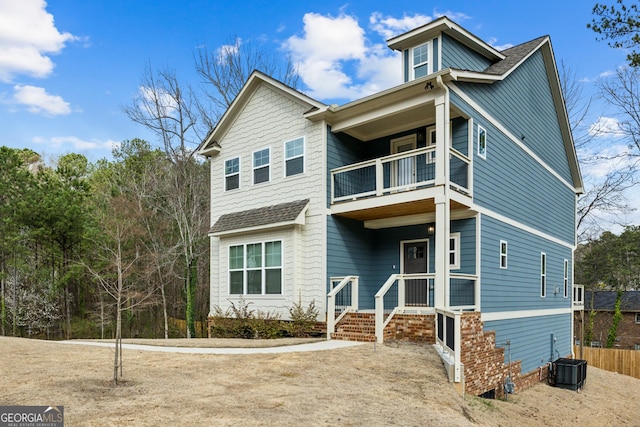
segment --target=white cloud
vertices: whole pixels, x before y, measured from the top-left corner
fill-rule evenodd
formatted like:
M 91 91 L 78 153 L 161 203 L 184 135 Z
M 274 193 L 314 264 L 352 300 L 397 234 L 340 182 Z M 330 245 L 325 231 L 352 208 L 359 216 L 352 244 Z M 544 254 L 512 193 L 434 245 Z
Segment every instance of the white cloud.
M 27 106 L 28 110 L 33 113 L 52 116 L 69 114 L 71 111 L 69 103 L 65 101 L 61 96 L 48 94 L 44 88 L 27 85 L 16 85 L 14 88 L 13 102 L 18 104 Z
M 107 149 L 109 150 L 120 145 L 120 143 L 112 140 L 103 141 L 94 139 L 90 140 L 86 140 L 73 136 L 63 136 L 59 137 L 50 137 L 52 138 L 35 137 L 32 139 L 34 143 L 38 144 L 45 145 L 49 148 L 57 150 L 67 150 L 71 151 L 88 150 L 103 150 Z
M 61 33 L 55 26 L 53 16 L 46 11 L 46 4 L 44 0 L 28 0 L 12 1 L 2 0 L 0 4 L 0 81 L 11 82 L 15 75 L 24 74 L 39 78 L 46 77 L 52 72 L 54 65 L 48 55 L 59 53 L 65 47 L 66 43 L 77 38 L 68 32 Z
M 513 44 L 509 44 L 509 43 L 501 45 L 497 45 L 497 38 L 493 37 L 489 37 L 491 38 L 488 38 L 487 43 L 495 49 L 499 51 L 502 51 L 509 48 L 513 47 Z
M 325 16 L 314 13 L 305 14 L 303 34 L 299 36 L 293 36 L 286 40 L 283 47 L 292 53 L 292 59 L 297 64 L 299 73 L 309 95 L 322 100 L 349 100 L 359 98 L 401 83 L 401 71 L 398 65 L 397 52 L 391 51 L 382 41 L 373 44 L 366 36 L 365 30 L 359 23 L 356 17 L 348 15 L 342 12 L 338 17 Z M 416 16 L 397 19 L 374 13 L 369 20 L 370 27 L 379 35 L 385 36 L 395 31 L 400 32 L 429 21 L 429 17 Z
M 368 18 L 372 29 L 387 39 L 394 37 L 400 34 L 421 26 L 433 20 L 434 18 L 430 16 L 418 14 L 411 16 L 404 15 L 402 18 L 397 18 L 389 16 L 384 17 L 381 13 L 375 12 Z
M 146 86 L 140 86 L 138 91 L 139 93 L 139 106 L 150 116 L 155 116 L 159 114 L 166 116 L 174 116 L 178 108 L 175 98 L 167 91 L 161 88 L 154 89 Z
M 590 125 L 588 131 L 590 135 L 595 136 L 607 136 L 620 137 L 624 136 L 621 126 L 618 120 L 614 118 L 601 116 L 597 120 L 597 121 Z

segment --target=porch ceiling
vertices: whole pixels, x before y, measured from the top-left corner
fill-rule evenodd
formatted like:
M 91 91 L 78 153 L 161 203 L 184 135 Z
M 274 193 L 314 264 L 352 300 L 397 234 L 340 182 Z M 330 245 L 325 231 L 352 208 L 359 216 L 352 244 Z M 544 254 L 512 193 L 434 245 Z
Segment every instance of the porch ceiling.
M 435 213 L 435 203 L 433 198 L 425 199 L 385 205 L 339 212 L 335 212 L 334 215 L 362 221 L 369 221 L 390 218 L 401 217 L 413 215 Z M 451 211 L 468 209 L 468 206 L 451 199 L 450 208 Z M 345 201 L 345 205 L 351 203 Z

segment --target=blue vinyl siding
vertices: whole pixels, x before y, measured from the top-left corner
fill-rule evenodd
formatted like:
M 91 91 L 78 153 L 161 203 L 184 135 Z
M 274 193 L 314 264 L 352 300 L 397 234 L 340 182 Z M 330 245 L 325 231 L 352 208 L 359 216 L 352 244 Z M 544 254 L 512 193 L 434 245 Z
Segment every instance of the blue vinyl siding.
M 542 54 L 539 50 L 508 76 L 505 80 L 489 84 L 457 83 L 461 89 L 518 138 L 522 138 L 523 143 L 568 182 L 573 182 L 561 133 Z
M 571 313 L 561 315 L 545 316 L 484 322 L 484 331 L 496 331 L 496 347 L 504 347 L 505 364 L 509 362 L 506 344 L 507 339 L 511 341 L 511 362 L 522 361 L 522 373 L 525 374 L 533 371 L 560 357 L 566 357 L 571 355 L 572 336 L 571 338 Z
M 451 120 L 452 124 L 452 147 L 458 151 L 466 156 L 469 156 L 468 131 L 468 122 L 466 119 L 458 117 Z
M 492 64 L 487 58 L 465 46 L 461 43 L 446 34 L 442 34 L 442 62 L 441 69 L 451 68 L 475 71 L 482 71 Z
M 481 312 L 497 312 L 523 310 L 571 308 L 571 298 L 564 298 L 563 290 L 564 276 L 564 259 L 572 260 L 572 249 L 518 229 L 488 216 L 484 214 L 481 218 Z M 540 296 L 540 258 L 543 251 L 547 257 L 547 290 L 545 299 Z M 508 269 L 501 269 L 499 265 L 500 255 L 500 239 L 508 242 Z M 570 270 L 569 281 L 571 287 L 572 275 Z M 554 292 L 557 286 L 558 292 Z
M 481 206 L 556 237 L 570 244 L 575 241 L 575 193 L 517 145 L 461 100 L 456 94 L 452 92 L 451 97 L 454 104 L 474 119 L 473 144 L 474 201 Z M 487 131 L 487 151 L 486 160 L 477 156 L 477 130 L 479 124 Z
M 361 222 L 338 217 L 328 217 L 327 266 L 327 277 L 338 277 L 350 275 L 360 276 L 359 289 L 359 309 L 372 309 L 375 305 L 375 294 L 391 275 L 400 273 L 401 257 L 401 241 L 428 239 L 428 273 L 434 273 L 435 241 L 434 236 L 427 236 L 427 224 L 416 225 L 376 230 L 365 229 Z M 460 255 L 461 269 L 451 271 L 455 273 L 476 274 L 475 230 L 475 218 L 462 220 L 452 221 L 451 228 L 452 233 L 460 232 Z

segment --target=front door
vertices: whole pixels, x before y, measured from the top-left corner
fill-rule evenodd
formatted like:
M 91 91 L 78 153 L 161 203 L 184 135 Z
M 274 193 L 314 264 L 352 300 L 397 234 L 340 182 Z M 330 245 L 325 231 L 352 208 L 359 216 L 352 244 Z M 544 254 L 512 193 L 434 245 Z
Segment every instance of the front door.
M 405 242 L 402 243 L 403 249 L 403 274 L 407 274 L 428 273 L 428 245 L 426 240 L 421 241 Z M 407 279 L 405 282 L 405 306 L 429 306 L 429 279 Z

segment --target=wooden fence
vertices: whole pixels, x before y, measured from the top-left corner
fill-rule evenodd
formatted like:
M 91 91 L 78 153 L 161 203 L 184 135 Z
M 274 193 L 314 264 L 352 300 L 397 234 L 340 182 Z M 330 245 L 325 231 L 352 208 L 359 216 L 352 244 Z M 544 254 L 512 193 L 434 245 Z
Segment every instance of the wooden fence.
M 172 334 L 177 334 L 182 337 L 186 337 L 186 320 L 169 317 L 168 322 L 169 329 L 174 333 Z M 208 338 L 207 326 L 207 322 L 199 321 L 195 321 L 195 326 L 196 338 Z
M 600 348 L 582 347 L 582 359 L 586 360 L 588 365 L 605 370 L 633 377 L 640 379 L 640 351 L 635 350 Z M 574 349 L 576 358 L 580 358 L 580 347 L 576 346 Z

